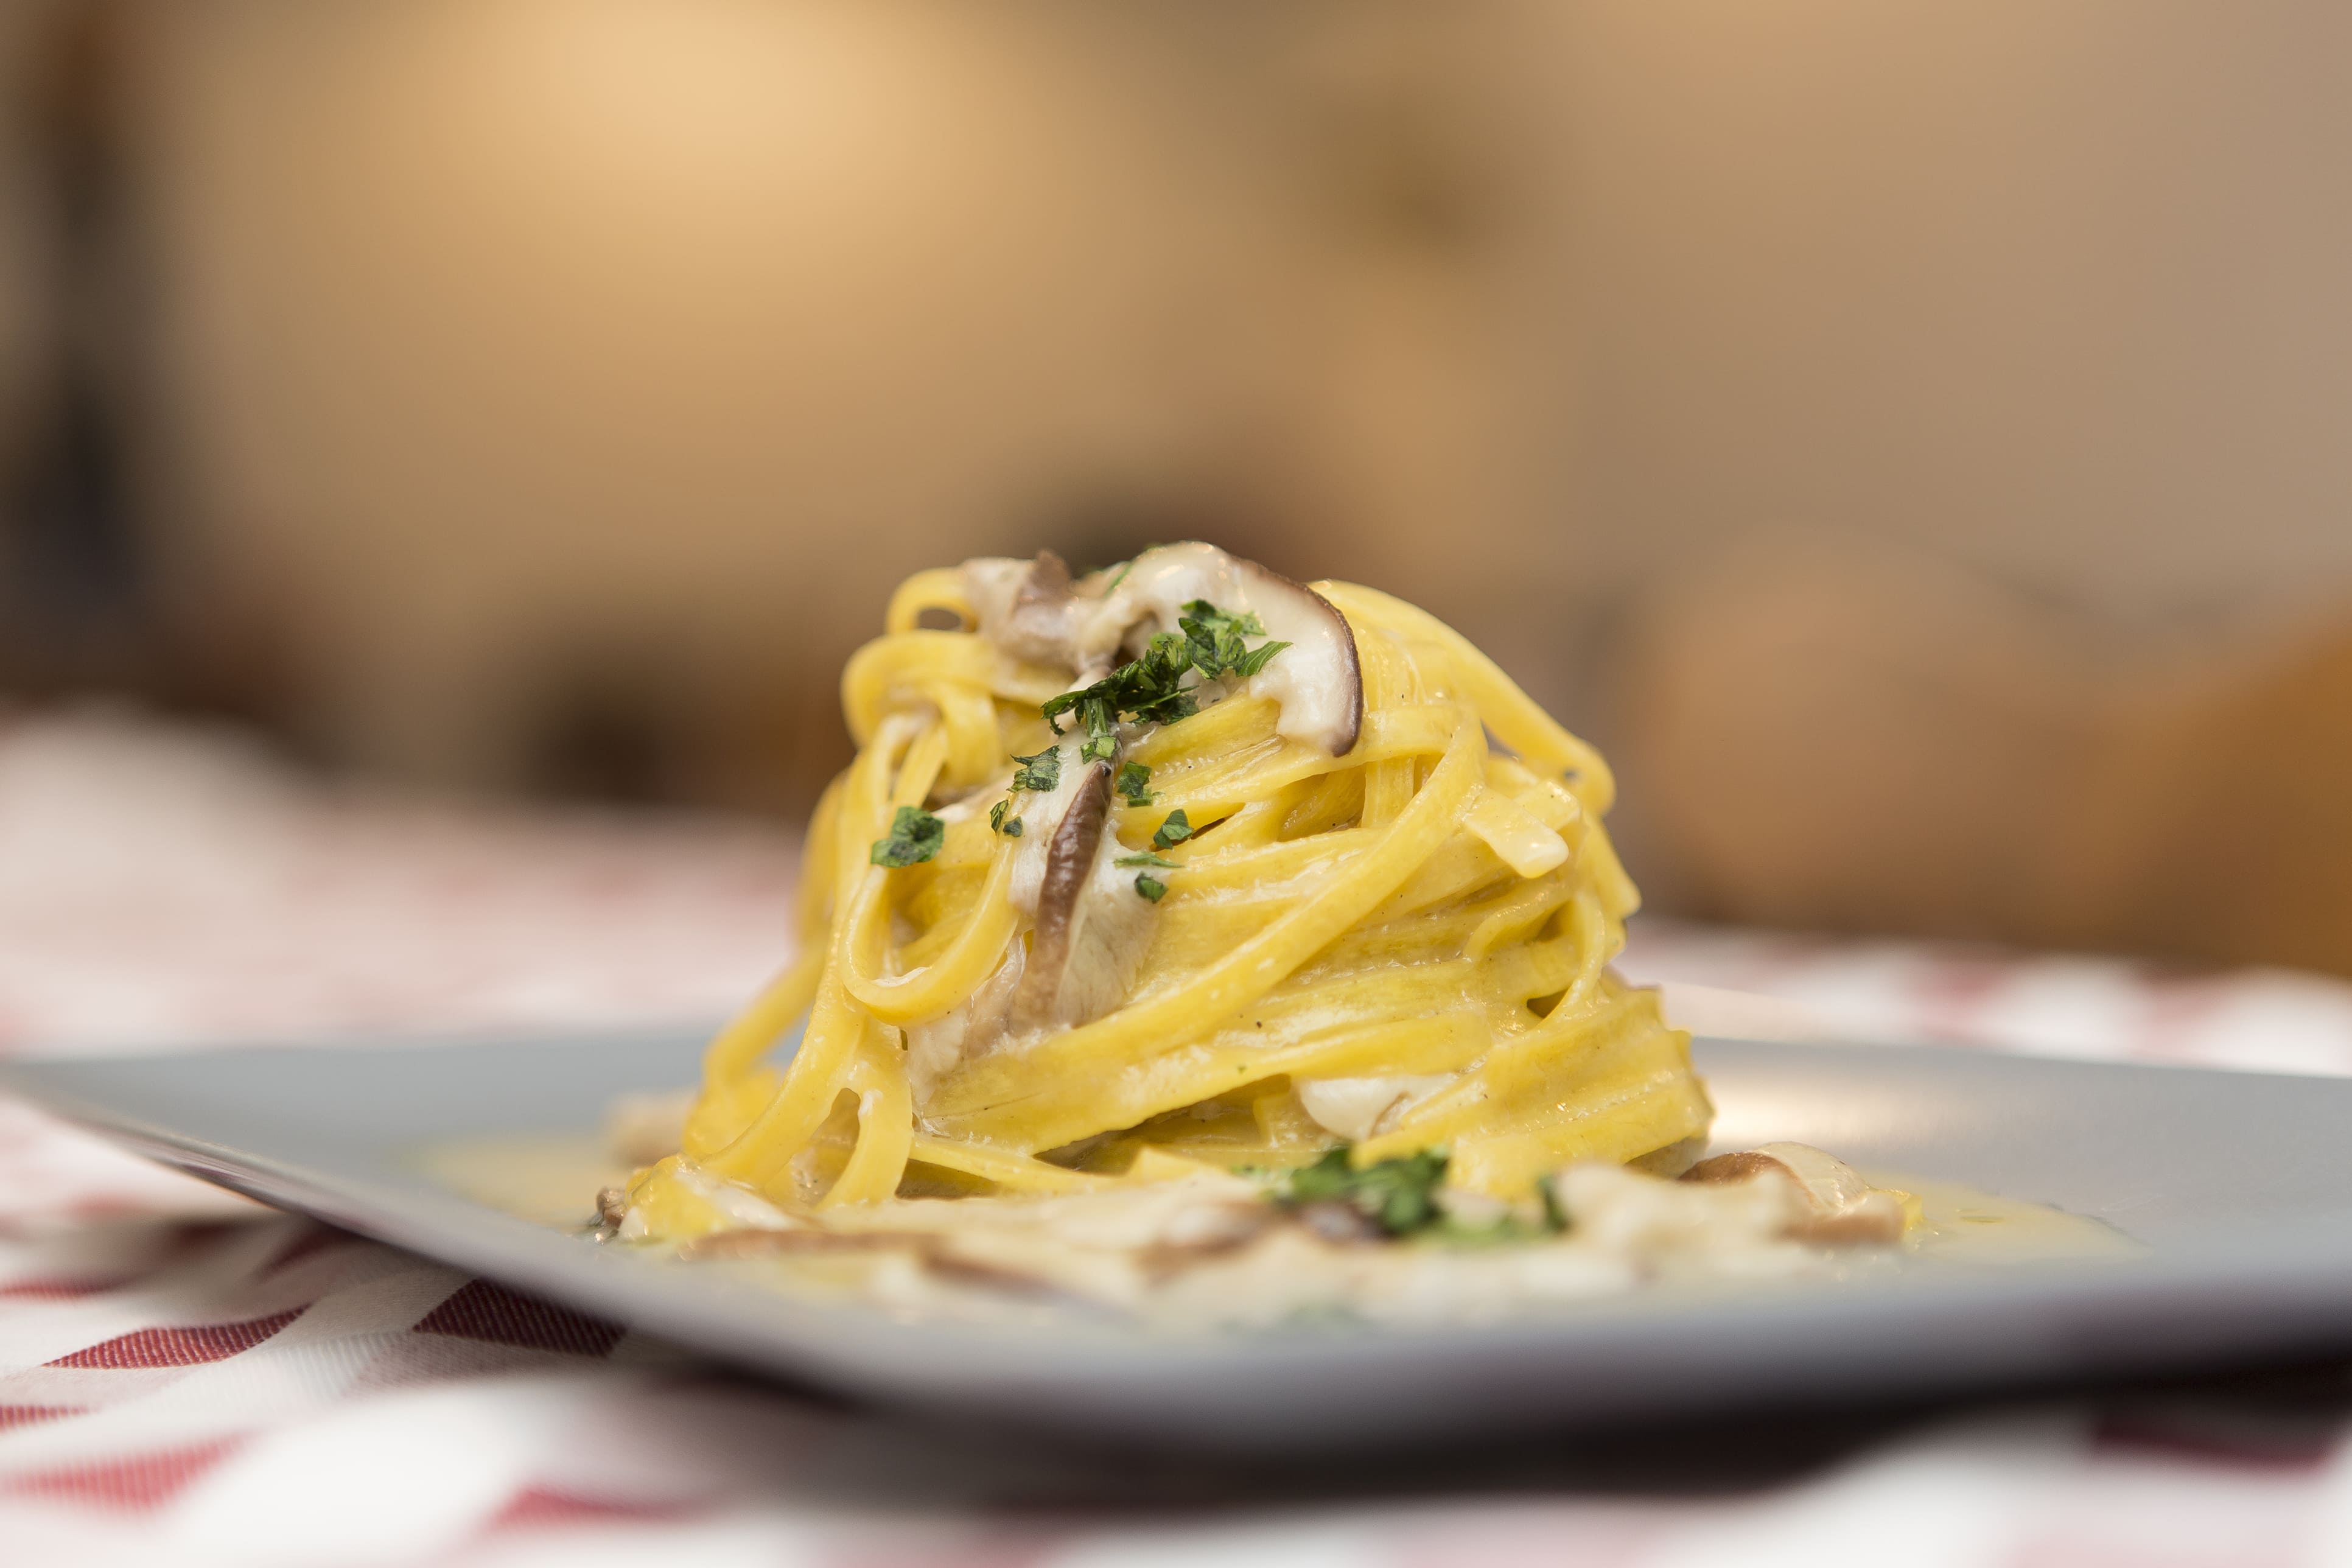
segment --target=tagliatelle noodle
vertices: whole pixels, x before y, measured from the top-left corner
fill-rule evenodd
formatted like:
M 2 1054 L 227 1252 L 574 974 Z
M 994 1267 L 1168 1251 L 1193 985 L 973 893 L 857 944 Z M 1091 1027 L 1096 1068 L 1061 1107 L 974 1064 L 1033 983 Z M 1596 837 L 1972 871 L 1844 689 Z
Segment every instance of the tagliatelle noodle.
M 885 634 L 853 657 L 843 677 L 844 710 L 860 753 L 816 807 L 807 837 L 798 961 L 713 1042 L 681 1153 L 638 1175 L 630 1200 L 651 1234 L 689 1235 L 717 1226 L 702 1177 L 716 1177 L 786 1205 L 877 1202 L 918 1183 L 970 1192 L 1059 1193 L 1163 1174 L 1191 1160 L 1291 1166 L 1339 1141 L 1305 1111 L 1302 1084 L 1393 1080 L 1410 1087 L 1355 1149 L 1359 1163 L 1443 1148 L 1455 1184 L 1504 1198 L 1523 1195 L 1540 1174 L 1576 1159 L 1633 1160 L 1703 1136 L 1712 1114 L 1680 1033 L 1608 969 L 1637 899 L 1600 822 L 1614 794 L 1607 766 L 1455 631 L 1413 605 L 1352 584 L 1311 584 L 1345 619 L 1361 673 L 1361 731 L 1343 756 L 1281 733 L 1279 703 L 1237 690 L 1172 723 L 1121 726 L 1120 760 L 1149 769 L 1148 805 L 1115 799 L 1108 816 L 1119 846 L 1176 863 L 1147 873 L 1165 886 L 1124 1002 L 1076 1026 L 1028 1031 L 957 1064 L 919 1099 L 909 1079 L 906 1032 L 965 1006 L 1034 932 L 1013 894 L 1019 839 L 992 829 L 986 805 L 1007 798 L 1014 759 L 1055 744 L 1039 705 L 1072 685 L 1069 671 L 1022 662 L 983 636 L 960 573 L 936 570 L 911 577 L 891 599 Z M 901 806 L 942 812 L 943 832 L 931 858 L 898 868 L 871 863 Z M 765 1061 L 776 1040 L 805 1018 L 802 1041 L 779 1068 Z M 1153 837 L 1181 810 L 1192 833 L 1153 851 Z M 925 611 L 947 611 L 963 629 L 922 629 Z

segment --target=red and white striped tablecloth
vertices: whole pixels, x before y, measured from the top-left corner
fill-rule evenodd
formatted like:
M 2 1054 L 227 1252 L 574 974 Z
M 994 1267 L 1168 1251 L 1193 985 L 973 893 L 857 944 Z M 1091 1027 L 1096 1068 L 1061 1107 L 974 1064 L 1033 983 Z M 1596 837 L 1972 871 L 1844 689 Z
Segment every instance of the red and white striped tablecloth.
M 0 1565 L 32 1565 L 763 1564 L 1150 1568 L 1183 1563 L 1493 1568 L 1519 1564 L 2092 1568 L 2352 1563 L 2352 1381 L 2334 1367 L 1866 1421 L 1790 1417 L 1286 1470 L 1077 1450 L 926 1428 L 721 1374 L 667 1345 L 151 1168 L 12 1104 L 0 1110 Z M 789 837 L 737 824 L 458 809 L 319 790 L 215 737 L 90 716 L 20 721 L 0 733 L 0 1049 L 109 1050 L 235 1039 L 709 1017 L 725 1011 L 776 963 L 794 860 Z M 2288 973 L 2179 974 L 2128 963 L 1801 939 L 1648 922 L 1624 965 L 1699 1012 L 1729 1008 L 1826 1033 L 2296 1071 L 2352 1071 L 2352 985 Z

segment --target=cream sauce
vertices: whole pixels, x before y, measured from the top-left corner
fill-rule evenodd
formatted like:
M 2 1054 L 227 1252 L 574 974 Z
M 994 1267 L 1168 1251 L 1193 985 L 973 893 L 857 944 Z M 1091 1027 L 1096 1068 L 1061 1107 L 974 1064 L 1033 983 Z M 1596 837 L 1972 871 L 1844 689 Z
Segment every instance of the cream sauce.
M 2069 1261 L 2124 1260 L 2147 1255 L 2148 1247 L 2105 1222 L 2045 1205 L 2002 1196 L 1966 1184 L 1876 1170 L 1866 1173 L 1874 1186 L 1906 1191 L 1920 1200 L 1925 1218 L 1906 1234 L 1904 1244 L 1912 1256 L 1937 1265 L 1977 1268 Z
M 2128 1261 L 2147 1248 L 2102 1221 L 1959 1184 L 1878 1170 L 1868 1173 L 1872 1186 L 1911 1194 L 1918 1215 L 1897 1245 L 1826 1249 L 1786 1243 L 1735 1244 L 1661 1257 L 1606 1246 L 1600 1236 L 1474 1247 L 1408 1245 L 1328 1248 L 1290 1226 L 1163 1279 L 1138 1267 L 1139 1241 L 1182 1216 L 1185 1194 L 1172 1184 L 1075 1199 L 900 1203 L 865 1212 L 887 1226 L 894 1211 L 945 1239 L 944 1251 L 962 1266 L 1030 1272 L 1047 1287 L 1028 1296 L 949 1280 L 923 1264 L 919 1247 L 705 1262 L 789 1289 L 927 1315 L 1027 1316 L 1075 1303 L 1110 1309 L 1170 1327 L 1246 1326 L 1333 1310 L 1388 1321 L 1468 1321 L 1664 1285 L 1734 1283 L 1765 1279 L 1863 1279 L 1916 1269 L 1981 1271 L 2061 1262 Z M 599 1137 L 530 1136 L 448 1142 L 420 1152 L 415 1163 L 434 1180 L 473 1201 L 546 1226 L 584 1233 L 595 1225 L 595 1194 L 625 1182 L 631 1171 Z M 1230 1215 L 1234 1197 L 1221 1188 L 1200 1201 Z M 969 1222 L 941 1223 L 969 1204 Z

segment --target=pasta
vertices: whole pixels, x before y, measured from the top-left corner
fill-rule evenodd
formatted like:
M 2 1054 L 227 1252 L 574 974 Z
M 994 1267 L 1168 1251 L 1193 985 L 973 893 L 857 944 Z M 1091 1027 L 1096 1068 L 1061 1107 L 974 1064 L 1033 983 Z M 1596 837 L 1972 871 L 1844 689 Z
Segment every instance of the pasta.
M 625 1195 L 636 1234 L 683 1239 L 728 1228 L 744 1199 L 800 1211 L 837 1210 L 906 1195 L 1067 1194 L 1150 1183 L 1208 1167 L 1299 1170 L 1342 1148 L 1357 1168 L 1439 1151 L 1454 1188 L 1514 1203 L 1571 1161 L 1667 1164 L 1703 1143 L 1712 1112 L 1680 1033 L 1609 969 L 1637 898 L 1601 824 L 1614 790 L 1607 766 L 1454 630 L 1401 599 L 1341 582 L 1302 587 L 1205 545 L 1180 544 L 1074 581 L 1051 555 L 917 574 L 890 600 L 884 634 L 849 660 L 842 697 L 858 755 L 815 807 L 807 839 L 797 960 L 713 1041 L 679 1152 L 638 1173 Z M 804 1019 L 799 1048 L 774 1064 L 771 1048 Z

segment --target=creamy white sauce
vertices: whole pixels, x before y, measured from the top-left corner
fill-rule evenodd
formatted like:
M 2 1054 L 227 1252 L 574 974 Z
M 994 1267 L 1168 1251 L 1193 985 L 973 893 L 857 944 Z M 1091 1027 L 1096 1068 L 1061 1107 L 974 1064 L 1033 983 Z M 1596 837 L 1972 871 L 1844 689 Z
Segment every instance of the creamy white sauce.
M 2098 1221 L 1954 1184 L 1877 1173 L 1868 1185 L 1916 1196 L 1921 1216 L 1895 1246 L 1824 1247 L 1791 1238 L 1811 1200 L 1784 1177 L 1721 1186 L 1669 1182 L 1612 1165 L 1588 1163 L 1558 1177 L 1559 1198 L 1574 1222 L 1566 1235 L 1491 1244 L 1334 1242 L 1272 1207 L 1251 1184 L 1216 1173 L 1160 1184 L 1051 1197 L 915 1199 L 825 1212 L 817 1223 L 705 1176 L 696 1185 L 743 1232 L 806 1236 L 813 1222 L 849 1249 L 772 1256 L 742 1256 L 697 1262 L 806 1292 L 922 1314 L 982 1319 L 1100 1310 L 1170 1330 L 1242 1328 L 1335 1315 L 1377 1322 L 1434 1323 L 1481 1321 L 1639 1289 L 1811 1279 L 1856 1279 L 1916 1268 L 1978 1270 L 2069 1260 L 2126 1261 L 2147 1249 Z M 624 1177 L 598 1140 L 501 1139 L 436 1148 L 420 1161 L 429 1173 L 474 1200 L 547 1224 L 581 1230 L 593 1221 L 593 1192 Z M 1465 1226 L 1489 1224 L 1502 1210 L 1471 1194 L 1451 1194 L 1446 1207 Z
M 908 1077 L 914 1103 L 919 1109 L 927 1105 L 936 1084 L 965 1061 L 985 1053 L 1003 1038 L 1013 1005 L 1024 973 L 1027 947 L 1017 931 L 1010 939 L 995 971 L 968 997 L 939 1018 L 913 1024 L 906 1027 Z

